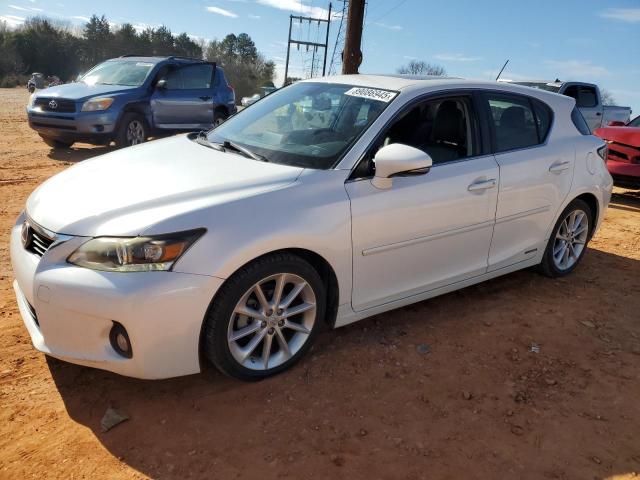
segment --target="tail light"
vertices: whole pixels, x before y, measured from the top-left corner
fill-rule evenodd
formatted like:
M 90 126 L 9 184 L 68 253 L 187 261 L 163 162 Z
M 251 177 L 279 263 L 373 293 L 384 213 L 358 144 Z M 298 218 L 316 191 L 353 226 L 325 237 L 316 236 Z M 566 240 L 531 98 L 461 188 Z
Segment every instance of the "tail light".
M 606 144 L 596 150 L 599 156 L 603 159 L 602 160 L 606 162 L 608 154 L 608 150 L 609 148 L 607 144 Z
M 226 86 L 228 87 L 229 91 L 235 95 L 235 90 L 233 86 L 229 84 Z

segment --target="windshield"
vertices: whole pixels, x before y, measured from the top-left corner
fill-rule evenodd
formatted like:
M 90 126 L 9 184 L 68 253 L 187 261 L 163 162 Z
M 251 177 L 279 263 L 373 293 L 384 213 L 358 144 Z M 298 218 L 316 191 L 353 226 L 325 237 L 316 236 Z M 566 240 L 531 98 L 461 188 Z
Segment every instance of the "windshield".
M 556 93 L 561 89 L 561 85 L 555 83 L 533 82 L 526 82 L 511 82 L 518 85 L 520 85 L 540 89 Z
M 247 149 L 271 162 L 316 169 L 331 169 L 353 143 L 380 114 L 398 92 L 339 84 L 300 82 L 274 92 L 208 133 L 208 141 L 221 144 L 228 140 Z
M 636 118 L 629 122 L 628 126 L 633 127 L 640 127 L 640 116 L 636 117 Z
M 101 84 L 114 85 L 135 86 L 139 86 L 143 84 L 147 76 L 153 67 L 155 63 L 131 60 L 114 60 L 104 62 L 96 66 L 79 79 L 88 85 Z

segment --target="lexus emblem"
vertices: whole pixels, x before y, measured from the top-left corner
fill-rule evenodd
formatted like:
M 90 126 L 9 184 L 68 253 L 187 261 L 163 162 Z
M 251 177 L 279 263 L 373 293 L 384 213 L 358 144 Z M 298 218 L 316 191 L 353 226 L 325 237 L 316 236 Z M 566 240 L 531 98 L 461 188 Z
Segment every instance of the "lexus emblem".
M 22 226 L 21 231 L 21 239 L 23 247 L 26 248 L 30 245 L 32 238 L 31 228 L 28 222 L 25 221 Z
M 55 100 L 51 100 L 48 104 L 48 106 L 52 109 L 57 109 L 58 105 L 58 104 Z

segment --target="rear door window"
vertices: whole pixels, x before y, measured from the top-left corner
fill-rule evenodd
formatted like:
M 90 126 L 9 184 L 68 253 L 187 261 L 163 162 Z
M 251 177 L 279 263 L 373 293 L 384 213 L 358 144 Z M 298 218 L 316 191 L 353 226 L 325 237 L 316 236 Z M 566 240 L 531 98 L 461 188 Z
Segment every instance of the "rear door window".
M 208 89 L 211 85 L 212 70 L 213 66 L 209 64 L 199 64 L 195 65 L 190 65 L 173 70 L 166 75 L 166 88 L 170 90 L 195 89 Z
M 528 97 L 518 95 L 495 93 L 483 94 L 490 110 L 495 151 L 500 152 L 531 147 L 540 143 L 536 119 L 531 102 Z

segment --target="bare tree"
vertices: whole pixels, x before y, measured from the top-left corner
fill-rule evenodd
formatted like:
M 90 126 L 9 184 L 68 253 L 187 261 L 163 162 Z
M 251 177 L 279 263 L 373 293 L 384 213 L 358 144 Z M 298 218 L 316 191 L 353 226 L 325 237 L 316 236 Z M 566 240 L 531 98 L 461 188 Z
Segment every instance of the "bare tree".
M 616 101 L 611 92 L 601 87 L 600 91 L 602 103 L 604 105 L 615 105 Z
M 408 64 L 403 66 L 398 69 L 398 73 L 402 74 L 421 75 L 425 75 L 442 76 L 446 75 L 446 71 L 442 66 L 428 63 L 424 61 L 420 60 L 411 60 Z

